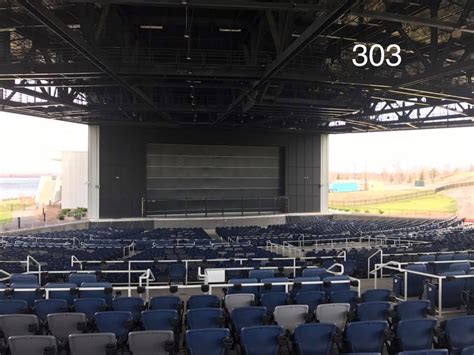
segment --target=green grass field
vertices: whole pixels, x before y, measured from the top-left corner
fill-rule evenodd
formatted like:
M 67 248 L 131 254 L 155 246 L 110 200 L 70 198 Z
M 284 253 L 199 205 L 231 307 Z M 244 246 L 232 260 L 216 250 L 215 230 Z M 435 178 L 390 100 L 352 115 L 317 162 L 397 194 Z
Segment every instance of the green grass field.
M 11 200 L 0 200 L 0 225 L 5 224 L 11 221 L 12 215 L 12 211 L 23 209 L 24 207 L 32 204 L 32 199 L 31 201 L 27 201 L 18 199 L 15 199 Z
M 388 213 L 400 211 L 413 211 L 428 212 L 451 213 L 455 213 L 457 210 L 457 204 L 456 200 L 443 194 L 437 194 L 419 198 L 384 203 L 363 205 L 354 207 L 349 207 L 337 206 L 337 204 L 331 204 L 331 208 L 335 209 L 348 210 L 352 212 L 380 213 L 380 211 L 384 211 L 384 213 Z

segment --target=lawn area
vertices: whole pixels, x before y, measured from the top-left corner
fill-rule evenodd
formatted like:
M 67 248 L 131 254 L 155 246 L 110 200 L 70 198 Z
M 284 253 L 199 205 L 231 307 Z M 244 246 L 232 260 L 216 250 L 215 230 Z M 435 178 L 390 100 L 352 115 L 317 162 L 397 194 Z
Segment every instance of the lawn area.
M 22 199 L 0 200 L 0 225 L 10 222 L 12 215 L 12 211 L 20 210 L 27 206 L 33 204 L 33 199 L 29 198 Z
M 333 192 L 329 193 L 329 200 L 331 204 L 335 204 L 346 201 L 348 202 L 368 200 L 387 197 L 396 196 L 407 194 L 415 193 L 421 191 L 421 189 L 396 189 L 392 190 L 381 190 L 367 191 L 345 192 Z
M 399 211 L 418 211 L 431 212 L 454 213 L 457 211 L 457 203 L 455 199 L 449 196 L 440 193 L 428 196 L 414 199 L 402 200 L 384 203 L 363 205 L 354 207 L 347 207 L 337 206 L 337 204 L 331 204 L 331 208 L 347 210 L 354 212 L 380 213 L 381 210 L 387 213 Z

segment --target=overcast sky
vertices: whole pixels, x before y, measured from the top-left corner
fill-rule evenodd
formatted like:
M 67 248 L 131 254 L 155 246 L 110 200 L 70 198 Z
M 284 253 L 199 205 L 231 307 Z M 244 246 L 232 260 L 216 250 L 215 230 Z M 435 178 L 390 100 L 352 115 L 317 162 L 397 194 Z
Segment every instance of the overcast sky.
M 398 132 L 366 133 L 330 135 L 330 171 L 363 172 L 367 166 L 367 171 L 375 171 L 416 168 L 421 166 L 442 168 L 469 167 L 474 164 L 474 127 L 468 128 L 428 130 L 418 130 Z M 55 159 L 60 158 L 60 152 L 66 150 L 87 151 L 87 126 L 83 125 L 30 117 L 0 112 L 0 174 L 11 173 L 59 173 L 59 164 Z
M 83 125 L 32 117 L 0 112 L 0 174 L 58 173 L 60 169 L 58 160 L 61 151 L 87 151 L 87 126 Z

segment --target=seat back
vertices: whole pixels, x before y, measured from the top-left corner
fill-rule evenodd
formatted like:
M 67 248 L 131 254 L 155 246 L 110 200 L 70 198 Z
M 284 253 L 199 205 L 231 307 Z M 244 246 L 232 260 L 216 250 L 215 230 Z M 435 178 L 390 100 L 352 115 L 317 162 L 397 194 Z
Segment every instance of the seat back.
M 386 302 L 367 302 L 357 305 L 357 316 L 358 320 L 362 321 L 366 321 L 385 320 L 388 318 L 388 314 L 390 307 L 390 303 Z
M 426 277 L 421 275 L 411 273 L 407 273 L 407 293 L 408 297 L 421 297 L 424 292 L 424 284 Z M 393 282 L 393 289 L 394 293 L 398 296 L 402 296 L 405 294 L 404 287 L 405 287 L 403 275 L 394 277 Z M 412 264 L 406 266 L 405 269 L 418 272 L 426 273 L 427 269 L 426 265 L 422 264 Z
M 188 351 L 189 355 L 223 355 L 225 351 L 225 340 L 229 339 L 230 333 L 228 329 L 204 329 L 200 330 L 188 330 L 186 333 L 186 344 Z
M 10 276 L 10 284 L 19 284 L 23 283 L 30 284 L 38 284 L 38 278 L 36 275 L 30 274 L 23 274 L 15 273 Z
M 330 302 L 333 303 L 348 303 L 352 306 L 350 307 L 354 309 L 358 299 L 358 292 L 353 290 L 342 290 L 344 291 L 339 291 L 331 292 L 330 297 Z
M 135 355 L 168 355 L 169 353 L 168 348 L 173 346 L 174 340 L 174 335 L 173 331 L 162 330 L 160 331 L 157 330 L 153 331 L 138 331 L 130 332 L 128 336 L 128 342 L 130 351 Z
M 74 283 L 62 283 L 50 282 L 45 285 L 45 289 L 63 288 L 67 288 L 70 290 L 60 291 L 49 291 L 49 298 L 54 299 L 65 299 L 69 306 L 73 306 L 74 299 L 78 297 L 79 296 L 72 291 L 78 286 Z
M 383 348 L 385 332 L 388 326 L 387 321 L 362 321 L 360 322 L 353 322 L 348 324 L 346 330 L 346 338 L 350 353 L 351 352 L 357 353 L 366 352 L 374 352 L 381 353 Z
M 320 279 L 330 275 L 332 274 L 328 273 L 326 269 L 322 268 L 307 268 L 302 271 L 302 277 L 316 277 L 320 278 Z
M 436 263 L 435 266 L 435 272 L 438 274 L 442 274 L 449 271 L 451 263 Z M 436 261 L 449 261 L 453 260 L 454 254 L 448 253 L 450 254 L 441 254 L 437 256 Z
M 286 286 L 284 285 L 273 285 L 273 283 L 284 282 L 288 282 L 288 278 L 284 277 L 280 277 L 278 278 L 264 278 L 260 281 L 264 283 L 264 284 L 265 285 L 260 287 L 260 294 L 266 293 L 277 292 L 286 292 Z
M 461 306 L 462 302 L 462 291 L 464 290 L 465 280 L 467 279 L 461 278 L 455 278 L 451 279 L 450 276 L 456 276 L 466 274 L 462 271 L 456 271 L 452 272 L 446 272 L 441 275 L 448 277 L 442 280 L 442 297 L 443 307 L 457 307 Z M 439 299 L 438 294 L 439 290 L 439 286 L 432 284 L 428 284 L 427 289 L 427 297 L 433 305 L 439 306 Z
M 350 289 L 349 277 L 345 275 L 339 275 L 337 276 L 332 276 L 326 277 L 323 279 L 324 283 L 323 284 L 323 289 L 326 293 L 326 297 L 330 297 L 331 292 L 346 290 Z
M 232 311 L 231 315 L 231 319 L 233 327 L 237 334 L 240 334 L 241 329 L 244 327 L 257 326 L 264 325 L 264 318 L 267 311 L 265 307 L 240 307 L 242 308 L 237 308 Z
M 174 263 L 170 265 L 169 264 L 168 273 L 169 281 L 171 282 L 175 282 L 184 283 L 186 276 L 186 268 L 185 264 L 181 263 Z
M 155 309 L 151 310 L 143 311 L 141 315 L 141 321 L 142 325 L 145 330 L 176 330 L 179 320 L 179 315 L 177 311 L 172 309 Z
M 458 354 L 462 348 L 474 345 L 474 316 L 464 316 L 462 317 L 452 318 L 447 320 L 445 328 L 446 333 L 446 337 L 450 353 Z
M 223 326 L 225 320 L 223 310 L 218 308 L 199 308 L 189 310 L 186 314 L 186 321 L 188 329 L 198 329 L 215 328 L 219 328 Z
M 427 312 L 430 307 L 430 302 L 427 300 L 415 300 L 413 301 L 405 301 L 398 304 L 395 309 L 396 309 L 398 319 L 401 320 L 418 319 L 427 317 Z
M 325 293 L 321 291 L 303 291 L 305 292 L 300 292 L 296 294 L 294 301 L 295 301 L 295 304 L 300 304 L 307 305 L 309 308 L 309 313 L 314 313 L 318 305 L 324 303 L 325 299 Z
M 336 325 L 340 330 L 344 330 L 347 322 L 347 315 L 351 308 L 350 304 L 346 303 L 333 303 L 329 304 L 322 304 L 316 307 L 316 319 L 321 323 L 332 323 Z
M 254 326 L 250 327 L 243 327 L 241 334 L 241 345 L 244 350 L 246 355 L 278 355 L 279 349 L 279 337 L 282 333 L 282 328 L 279 326 Z
M 48 327 L 52 335 L 62 342 L 67 341 L 69 335 L 74 334 L 80 334 L 85 332 L 86 328 L 86 321 L 87 319 L 84 313 L 71 312 L 69 313 L 58 313 L 48 314 L 47 319 L 48 323 Z
M 171 310 L 175 310 L 179 312 L 181 309 L 182 302 L 180 298 L 177 296 L 159 296 L 151 298 L 151 299 L 149 303 L 149 308 L 152 310 L 164 310 L 166 309 Z
M 140 297 L 115 297 L 112 302 L 112 309 L 116 311 L 127 311 L 132 313 L 135 320 L 139 318 L 141 313 L 145 308 L 144 300 Z
M 402 351 L 413 350 L 431 349 L 433 344 L 434 329 L 435 329 L 437 321 L 434 319 L 413 319 L 409 320 L 404 320 L 399 322 L 398 324 L 396 333 L 400 350 Z
M 312 355 L 316 354 L 325 355 L 330 355 L 332 350 L 333 342 L 333 336 L 336 331 L 336 327 L 334 324 L 318 323 L 311 323 L 307 324 L 302 324 L 297 327 L 294 332 L 294 339 L 296 347 L 298 350 L 298 354 L 303 355 Z
M 28 304 L 26 301 L 22 300 L 0 300 L 0 315 L 9 314 L 23 314 L 28 312 Z
M 89 273 L 70 273 L 68 279 L 68 283 L 74 284 L 78 287 L 82 285 L 84 283 L 96 283 L 97 281 L 97 277 L 95 274 Z
M 240 286 L 243 284 L 247 284 L 258 283 L 258 280 L 253 278 L 250 278 L 246 279 L 229 279 L 228 283 L 235 285 L 227 288 L 227 293 L 228 295 L 232 294 L 245 293 L 251 293 L 258 297 L 259 293 L 259 287 L 257 286 Z
M 102 298 L 106 301 L 107 305 L 111 306 L 113 298 L 113 293 L 112 295 L 113 289 L 111 283 L 103 282 L 98 282 L 94 283 L 82 283 L 80 288 L 86 288 L 80 291 L 80 298 Z M 99 290 L 87 290 L 87 288 L 96 288 L 104 288 Z
M 75 312 L 79 312 L 85 314 L 88 320 L 92 320 L 95 319 L 95 313 L 104 311 L 107 309 L 107 305 L 104 299 L 100 298 L 81 298 L 74 300 L 74 308 Z
M 284 292 L 272 292 L 268 293 L 263 293 L 260 299 L 260 304 L 264 307 L 266 307 L 268 312 L 273 312 L 277 306 L 285 305 L 288 303 L 289 299 L 289 294 L 288 294 Z
M 69 335 L 69 344 L 71 355 L 102 355 L 107 354 L 106 350 L 112 350 L 116 349 L 117 341 L 114 333 L 88 333 L 86 334 L 73 334 Z
M 269 278 L 273 278 L 275 274 L 274 271 L 275 270 L 267 269 L 258 269 L 256 270 L 250 270 L 249 273 L 249 278 L 256 279 L 257 279 L 259 283 L 262 279 Z
M 31 335 L 36 334 L 39 330 L 39 323 L 38 319 L 36 315 L 26 314 L 14 314 L 10 315 L 0 315 L 0 328 L 2 331 L 6 341 L 10 336 Z
M 21 283 L 12 283 L 11 288 L 13 289 L 13 293 L 11 297 L 12 300 L 23 300 L 27 302 L 30 308 L 33 308 L 35 300 L 38 300 L 43 298 L 40 288 L 39 284 Z M 29 289 L 23 291 L 22 289 Z M 30 274 L 25 276 L 31 276 Z
M 470 272 L 470 263 L 468 262 L 459 262 L 451 264 L 450 264 L 448 272 L 462 271 L 467 274 L 468 273 Z
M 298 325 L 305 323 L 307 314 L 309 310 L 309 306 L 305 305 L 285 305 L 283 306 L 276 306 L 274 313 L 274 318 L 276 323 L 285 330 L 289 330 L 292 334 L 294 330 Z
M 97 328 L 99 332 L 110 333 L 114 333 L 117 338 L 126 337 L 131 327 L 133 318 L 131 312 L 119 311 L 110 311 L 106 312 L 100 312 L 96 313 L 95 320 Z
M 207 295 L 194 295 L 190 296 L 187 302 L 187 310 L 202 308 L 219 308 L 220 306 L 220 302 L 219 298 L 215 295 L 209 295 L 205 294 Z
M 9 347 L 11 355 L 52 355 L 56 355 L 57 353 L 56 339 L 52 336 L 44 335 L 26 335 L 22 336 L 13 336 L 9 337 L 8 342 Z
M 398 355 L 448 355 L 448 353 L 449 353 L 447 349 L 431 349 L 429 350 L 425 350 L 407 351 L 399 352 Z M 469 354 L 464 354 L 467 355 L 471 355 Z
M 300 292 L 313 291 L 321 291 L 322 287 L 322 284 L 306 284 L 303 282 L 309 282 L 320 281 L 320 279 L 317 275 L 312 277 L 297 277 L 294 279 L 294 283 L 292 288 L 291 293 L 293 297 L 298 293 Z
M 40 300 L 35 300 L 34 305 L 34 309 L 35 313 L 41 321 L 46 321 L 48 314 L 54 313 L 65 312 L 68 310 L 66 301 L 61 299 L 42 299 Z
M 253 294 L 248 294 L 243 293 L 239 294 L 234 294 L 226 295 L 224 299 L 225 308 L 226 308 L 229 314 L 235 309 L 241 307 L 250 307 L 255 300 L 255 295 Z
M 388 302 L 390 299 L 391 290 L 387 289 L 371 289 L 366 291 L 365 291 L 362 296 L 362 301 L 365 302 Z

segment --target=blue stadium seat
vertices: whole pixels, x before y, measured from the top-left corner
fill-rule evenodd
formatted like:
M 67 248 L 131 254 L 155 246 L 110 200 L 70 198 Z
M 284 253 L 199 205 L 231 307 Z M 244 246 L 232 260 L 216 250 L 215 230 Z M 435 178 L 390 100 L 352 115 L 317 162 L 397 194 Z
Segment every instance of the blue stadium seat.
M 351 305 L 351 309 L 354 309 L 357 303 L 358 299 L 358 292 L 353 290 L 345 290 L 341 291 L 336 291 L 331 293 L 330 296 L 330 302 L 333 303 L 347 303 Z
M 189 310 L 186 314 L 186 323 L 188 329 L 198 329 L 215 328 L 219 328 L 223 327 L 225 323 L 225 319 L 224 314 L 222 309 L 216 308 L 198 308 Z
M 63 283 L 49 282 L 45 285 L 45 289 L 62 288 L 66 288 L 69 290 L 61 291 L 49 291 L 49 298 L 58 299 L 62 299 L 66 300 L 67 304 L 72 307 L 74 300 L 74 299 L 78 297 L 78 292 L 80 291 L 76 290 L 77 294 L 73 290 L 78 286 L 74 283 Z
M 261 282 L 262 279 L 270 278 L 274 278 L 275 274 L 274 270 L 270 269 L 257 269 L 255 270 L 250 270 L 249 273 L 248 277 L 251 278 L 259 280 L 257 281 L 260 282 Z
M 82 285 L 84 283 L 96 283 L 97 281 L 97 277 L 95 274 L 89 273 L 71 273 L 68 278 L 68 283 L 70 283 L 74 284 L 78 287 Z
M 326 300 L 325 293 L 321 291 L 304 291 L 306 292 L 301 292 L 297 293 L 295 299 L 294 298 L 295 304 L 299 304 L 308 305 L 309 309 L 309 313 L 313 314 L 319 304 L 325 303 Z
M 470 272 L 470 267 L 471 267 L 469 262 L 460 262 L 462 263 L 457 262 L 459 263 L 454 263 L 449 266 L 449 272 L 460 271 L 462 271 L 467 274 Z
M 254 294 L 256 298 L 259 296 L 259 287 L 257 286 L 242 286 L 240 285 L 248 283 L 246 284 L 258 283 L 257 279 L 246 278 L 248 279 L 230 279 L 229 278 L 228 283 L 235 285 L 227 288 L 227 294 L 246 293 L 250 293 Z
M 295 329 L 294 336 L 295 347 L 297 355 L 329 355 L 332 353 L 333 339 L 336 333 L 337 329 L 334 324 L 317 323 L 301 324 Z
M 168 278 L 170 283 L 185 283 L 186 275 L 186 268 L 185 264 L 179 263 L 174 263 L 169 265 L 168 272 Z
M 407 297 L 417 297 L 421 299 L 424 292 L 424 284 L 426 277 L 418 274 L 408 273 L 407 286 Z M 404 297 L 405 293 L 404 286 L 404 275 L 395 275 L 393 279 L 393 291 L 396 296 L 400 297 Z M 425 273 L 427 272 L 427 267 L 423 264 L 410 264 L 405 267 L 406 270 L 408 270 Z
M 181 299 L 177 296 L 155 296 L 157 297 L 152 297 L 149 303 L 149 308 L 152 310 L 175 310 L 180 313 L 182 307 L 182 303 Z
M 278 355 L 279 349 L 280 337 L 283 331 L 281 327 L 277 326 L 251 326 L 242 328 L 241 333 L 241 346 L 245 355 Z
M 145 330 L 168 330 L 177 331 L 179 324 L 179 315 L 176 310 L 168 309 L 151 310 L 143 311 L 141 315 L 141 324 Z
M 43 298 L 42 292 L 38 284 L 21 283 L 17 284 L 11 284 L 11 288 L 13 289 L 13 293 L 11 296 L 11 300 L 23 300 L 27 302 L 29 307 L 33 308 L 35 300 L 38 300 Z M 32 289 L 27 291 L 19 291 L 22 289 Z M 29 274 L 25 276 L 30 276 Z
M 430 349 L 428 350 L 406 351 L 401 352 L 396 355 L 448 355 L 448 353 L 449 353 L 447 349 Z
M 442 282 L 442 307 L 445 308 L 455 307 L 458 308 L 462 305 L 462 292 L 464 289 L 465 279 L 461 278 L 451 278 L 451 276 L 456 276 L 466 274 L 462 271 L 457 271 L 453 272 L 446 272 L 441 276 L 447 276 Z M 427 298 L 435 307 L 439 307 L 439 299 L 438 294 L 439 284 L 429 283 L 427 285 Z
M 448 347 L 450 354 L 455 355 L 459 355 L 463 348 L 474 345 L 474 316 L 462 316 L 464 317 L 451 318 L 446 321 L 445 327 L 445 331 L 446 339 Z
M 194 295 L 190 296 L 187 302 L 187 309 L 189 310 L 193 309 L 206 308 L 219 308 L 220 306 L 220 302 L 219 298 L 215 295 L 209 295 L 205 294 L 207 295 Z
M 264 285 L 260 287 L 260 294 L 272 292 L 286 292 L 286 286 L 284 285 L 273 285 L 273 283 L 284 282 L 288 282 L 288 278 L 284 277 L 274 278 L 276 277 L 272 278 L 262 278 L 260 282 L 264 283 Z
M 189 355 L 223 355 L 230 346 L 231 348 L 232 342 L 229 329 L 221 328 L 223 329 L 210 329 L 188 330 L 186 333 L 186 344 Z
M 231 314 L 231 320 L 234 332 L 238 335 L 240 335 L 240 332 L 243 327 L 247 327 L 264 325 L 266 322 L 266 315 L 267 309 L 264 307 L 241 307 L 233 310 Z
M 268 312 L 273 312 L 276 306 L 288 304 L 289 298 L 289 294 L 288 294 L 284 292 L 272 292 L 268 293 L 265 293 L 261 295 L 260 302 L 261 306 L 266 307 Z
M 451 263 L 436 263 L 435 266 L 435 272 L 438 274 L 442 274 L 448 272 L 449 272 L 450 267 Z M 454 256 L 454 255 L 450 253 L 448 254 L 441 254 L 437 256 L 436 261 L 449 261 L 453 260 Z
M 111 283 L 103 282 L 97 282 L 95 283 L 82 283 L 80 288 L 95 288 L 99 287 L 104 289 L 96 290 L 87 290 L 81 289 L 79 296 L 81 298 L 100 298 L 104 299 L 109 307 L 112 305 L 113 295 L 113 289 Z
M 297 277 L 294 279 L 294 283 L 291 292 L 292 297 L 296 296 L 296 294 L 300 292 L 313 291 L 321 291 L 322 287 L 322 284 L 303 284 L 303 282 L 307 282 L 320 281 L 320 277 L 314 276 L 316 277 Z
M 48 314 L 56 313 L 60 313 L 67 312 L 68 308 L 67 302 L 65 300 L 57 299 L 42 299 L 40 300 L 35 300 L 34 305 L 34 311 L 35 313 L 41 321 L 46 322 Z
M 114 333 L 118 340 L 123 340 L 127 338 L 128 333 L 131 329 L 133 317 L 131 312 L 113 311 L 108 311 L 106 312 L 97 312 L 95 315 L 95 321 L 97 328 L 100 333 Z
M 372 352 L 381 353 L 383 348 L 385 337 L 385 333 L 388 328 L 388 325 L 386 321 L 362 321 L 358 322 L 353 322 L 348 324 L 346 328 L 346 339 L 348 351 L 357 353 L 364 352 Z
M 0 315 L 15 314 L 21 314 L 28 313 L 29 309 L 28 303 L 26 301 L 22 300 L 0 300 Z
M 362 302 L 386 302 L 390 301 L 391 290 L 387 289 L 372 289 L 365 291 L 362 295 Z
M 132 313 L 134 320 L 139 320 L 141 313 L 145 308 L 144 300 L 140 297 L 115 297 L 112 302 L 112 309 L 115 311 L 127 311 Z
M 387 320 L 389 313 L 390 303 L 386 302 L 366 302 L 358 305 L 356 313 L 358 321 L 382 321 Z
M 426 300 L 416 300 L 412 301 L 404 301 L 400 303 L 395 306 L 396 317 L 400 320 L 406 320 L 415 319 L 426 318 L 428 313 L 427 313 L 430 307 L 430 301 Z
M 10 277 L 10 284 L 38 284 L 38 278 L 36 275 L 30 274 L 12 274 Z
M 74 300 L 74 308 L 75 312 L 84 313 L 88 321 L 91 321 L 95 319 L 95 314 L 98 312 L 102 312 L 107 310 L 107 305 L 104 299 L 100 298 L 82 298 Z
M 349 277 L 345 275 L 340 275 L 336 276 L 332 276 L 326 277 L 323 280 L 323 289 L 326 293 L 326 297 L 330 297 L 331 293 L 337 291 L 349 290 L 350 288 Z
M 396 342 L 398 351 L 411 351 L 416 350 L 431 349 L 433 344 L 434 331 L 437 323 L 436 319 L 412 319 L 410 320 L 403 320 L 398 323 L 396 330 Z
M 331 275 L 332 274 L 328 273 L 326 269 L 322 268 L 307 268 L 302 271 L 302 277 L 316 277 L 320 278 L 320 279 Z
M 472 346 L 468 346 L 462 349 L 461 354 L 462 355 L 474 355 L 474 345 Z

